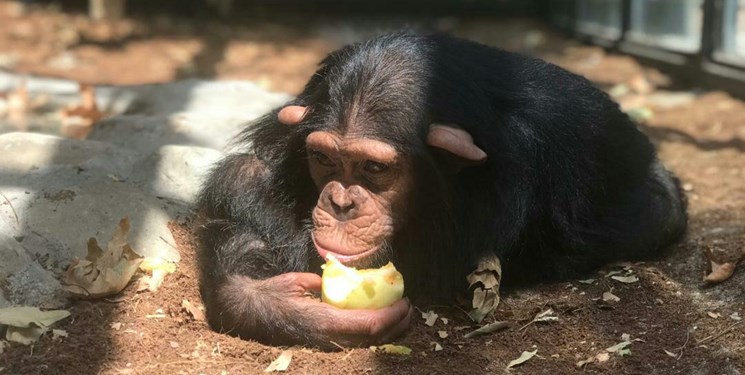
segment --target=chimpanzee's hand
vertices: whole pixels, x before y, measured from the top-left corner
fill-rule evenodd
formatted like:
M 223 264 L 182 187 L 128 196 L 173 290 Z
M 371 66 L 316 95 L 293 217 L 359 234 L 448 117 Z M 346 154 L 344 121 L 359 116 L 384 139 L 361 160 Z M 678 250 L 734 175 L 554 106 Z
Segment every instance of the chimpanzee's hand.
M 388 342 L 399 336 L 408 328 L 414 309 L 407 298 L 398 301 L 389 307 L 373 310 L 344 310 L 318 301 L 307 296 L 309 291 L 321 291 L 321 277 L 312 273 L 287 273 L 264 280 L 279 295 L 283 295 L 284 299 L 297 314 L 297 319 L 306 321 L 305 325 L 314 330 L 312 334 L 318 340 L 325 340 L 329 341 L 320 345 L 327 346 L 332 341 L 337 344 L 347 346 L 365 346 Z

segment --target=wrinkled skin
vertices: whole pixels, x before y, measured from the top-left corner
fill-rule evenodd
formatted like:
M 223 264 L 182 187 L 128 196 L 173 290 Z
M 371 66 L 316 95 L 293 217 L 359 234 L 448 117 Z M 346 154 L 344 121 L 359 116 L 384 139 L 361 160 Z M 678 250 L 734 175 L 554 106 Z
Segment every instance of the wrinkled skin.
M 390 145 L 376 140 L 341 136 L 327 132 L 314 132 L 307 137 L 306 142 L 311 176 L 320 193 L 319 200 L 312 214 L 313 224 L 313 239 L 320 256 L 332 255 L 346 263 L 369 256 L 382 248 L 390 239 L 399 223 L 405 216 L 402 209 L 412 187 L 408 164 Z

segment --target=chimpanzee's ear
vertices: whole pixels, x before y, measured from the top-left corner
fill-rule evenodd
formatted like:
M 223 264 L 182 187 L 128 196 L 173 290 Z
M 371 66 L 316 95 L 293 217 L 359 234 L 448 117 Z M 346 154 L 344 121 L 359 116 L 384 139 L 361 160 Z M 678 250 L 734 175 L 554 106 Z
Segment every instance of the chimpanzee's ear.
M 300 123 L 303 119 L 308 108 L 304 106 L 290 105 L 286 106 L 279 111 L 277 115 L 279 122 L 285 125 L 296 125 Z
M 481 164 L 486 161 L 487 155 L 484 151 L 474 144 L 472 136 L 467 132 L 456 125 L 448 124 L 439 124 L 435 123 L 430 125 L 427 140 L 427 144 L 432 147 L 442 150 L 453 156 L 449 162 L 458 170 L 464 167 Z

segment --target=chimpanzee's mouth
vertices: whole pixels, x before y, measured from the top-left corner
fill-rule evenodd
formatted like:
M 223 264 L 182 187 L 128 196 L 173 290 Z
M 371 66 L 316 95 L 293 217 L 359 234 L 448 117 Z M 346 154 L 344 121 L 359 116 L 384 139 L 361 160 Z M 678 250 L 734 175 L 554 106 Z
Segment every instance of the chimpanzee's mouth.
M 338 250 L 320 243 L 316 240 L 315 236 L 311 234 L 311 236 L 314 245 L 318 253 L 325 261 L 330 254 L 332 256 L 342 263 L 347 263 L 362 259 L 368 256 L 373 254 L 379 250 L 379 247 L 374 247 L 370 249 L 354 254 L 343 254 Z

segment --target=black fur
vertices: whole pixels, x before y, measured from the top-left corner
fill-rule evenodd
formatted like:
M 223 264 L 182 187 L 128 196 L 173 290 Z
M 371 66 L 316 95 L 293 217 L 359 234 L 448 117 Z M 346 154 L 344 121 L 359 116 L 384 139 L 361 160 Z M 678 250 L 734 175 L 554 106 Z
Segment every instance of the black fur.
M 248 303 L 227 313 L 226 304 L 241 300 L 242 296 L 227 297 L 219 293 L 233 274 L 258 280 L 292 271 L 319 272 L 321 261 L 309 239 L 310 213 L 319 196 L 306 167 L 304 139 L 310 132 L 321 129 L 349 131 L 388 142 L 413 161 L 417 193 L 410 205 L 408 224 L 394 236 L 389 256 L 404 274 L 408 296 L 449 297 L 468 288 L 464 279 L 481 257 L 496 253 L 502 260 L 505 283 L 563 279 L 581 275 L 607 262 L 652 256 L 681 237 L 686 227 L 685 205 L 671 175 L 658 163 L 653 145 L 608 96 L 585 79 L 540 60 L 441 35 L 427 36 L 397 34 L 350 46 L 330 54 L 293 104 L 308 105 L 311 111 L 299 126 L 286 126 L 277 122 L 275 110 L 249 127 L 240 141 L 249 147 L 245 154 L 231 155 L 216 167 L 203 190 L 198 208 L 205 221 L 199 235 L 202 272 L 202 292 L 212 327 L 269 342 L 315 342 L 311 327 L 299 317 L 277 318 L 267 309 Z M 489 155 L 486 163 L 456 171 L 446 167 L 440 154 L 424 144 L 430 122 L 458 124 L 472 135 L 476 144 Z M 344 128 L 351 122 L 365 127 Z

